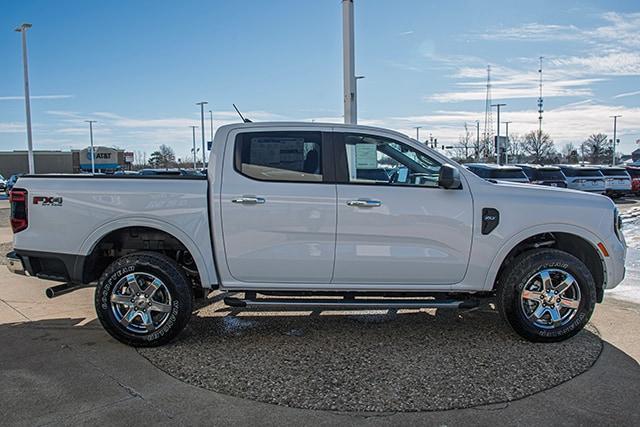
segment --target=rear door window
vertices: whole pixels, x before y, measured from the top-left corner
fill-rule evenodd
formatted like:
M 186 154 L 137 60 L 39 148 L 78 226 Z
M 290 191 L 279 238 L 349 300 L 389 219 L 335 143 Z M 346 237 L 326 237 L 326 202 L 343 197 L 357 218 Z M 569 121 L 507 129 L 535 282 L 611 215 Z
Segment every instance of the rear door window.
M 244 175 L 254 179 L 266 181 L 310 182 L 323 182 L 323 171 L 322 152 L 323 148 L 321 132 L 249 132 L 239 134 L 236 139 L 235 152 L 235 166 L 237 171 Z

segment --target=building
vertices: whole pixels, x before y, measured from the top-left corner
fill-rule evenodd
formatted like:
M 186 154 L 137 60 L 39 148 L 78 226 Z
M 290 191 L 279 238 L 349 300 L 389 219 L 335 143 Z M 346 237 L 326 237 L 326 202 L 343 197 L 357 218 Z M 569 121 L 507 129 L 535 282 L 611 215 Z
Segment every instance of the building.
M 40 174 L 49 173 L 72 173 L 91 172 L 92 167 L 89 147 L 81 150 L 61 151 L 38 150 L 34 151 L 34 160 L 36 173 Z M 133 159 L 131 153 L 127 153 L 123 150 L 107 147 L 95 147 L 95 171 L 103 173 L 111 173 L 123 169 L 130 169 Z M 0 174 L 6 178 L 17 173 L 28 173 L 28 158 L 26 150 L 0 152 Z

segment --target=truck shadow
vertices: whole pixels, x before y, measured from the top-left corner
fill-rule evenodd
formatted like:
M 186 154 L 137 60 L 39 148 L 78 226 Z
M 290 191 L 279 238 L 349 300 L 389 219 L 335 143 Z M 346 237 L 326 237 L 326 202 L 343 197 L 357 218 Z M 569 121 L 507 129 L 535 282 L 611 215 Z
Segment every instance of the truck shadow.
M 434 312 L 345 314 L 339 313 L 263 313 L 235 312 L 223 307 L 201 309 L 181 338 L 165 346 L 138 350 L 150 363 L 145 367 L 151 375 L 157 368 L 182 381 L 205 389 L 242 398 L 307 409 L 351 411 L 427 411 L 469 407 L 518 400 L 569 381 L 584 381 L 592 399 L 600 400 L 613 386 L 599 376 L 592 379 L 580 374 L 589 371 L 603 353 L 612 379 L 621 371 L 626 380 L 615 384 L 617 395 L 638 392 L 624 387 L 640 382 L 640 365 L 621 350 L 601 341 L 594 329 L 587 329 L 568 341 L 552 344 L 532 344 L 521 339 L 504 326 L 495 310 L 487 309 L 470 312 Z M 27 395 L 34 392 L 29 386 L 49 381 L 72 364 L 77 364 L 75 376 L 65 378 L 60 394 L 86 388 L 86 375 L 81 371 L 95 365 L 92 359 L 98 359 L 103 372 L 117 372 L 119 363 L 135 355 L 135 350 L 118 343 L 107 335 L 96 320 L 60 318 L 0 325 L 0 388 Z M 82 403 L 83 395 L 73 397 Z

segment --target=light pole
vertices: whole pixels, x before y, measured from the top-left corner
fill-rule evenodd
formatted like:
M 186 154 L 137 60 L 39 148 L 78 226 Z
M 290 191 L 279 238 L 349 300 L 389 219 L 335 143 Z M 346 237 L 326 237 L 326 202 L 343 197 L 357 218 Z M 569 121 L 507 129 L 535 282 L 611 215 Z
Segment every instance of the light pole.
M 509 134 L 508 132 L 509 128 L 509 124 L 513 122 L 509 121 L 505 121 L 506 129 L 506 143 L 505 160 L 505 164 L 508 164 L 508 157 L 509 139 Z
M 354 9 L 353 0 L 342 0 L 343 36 L 343 75 L 344 97 L 344 122 L 347 124 L 357 124 L 357 108 L 356 87 L 354 41 Z
M 211 144 L 213 144 L 214 136 L 214 125 L 213 114 L 212 110 L 209 110 L 210 116 L 210 138 Z
M 615 166 L 616 162 L 616 158 L 615 151 L 617 141 L 616 136 L 617 138 L 617 118 L 622 117 L 621 115 L 616 115 L 612 116 L 609 116 L 614 119 L 614 132 L 612 148 L 612 166 Z
M 416 139 L 419 143 L 420 141 L 419 134 L 419 130 L 423 127 L 421 126 L 415 126 L 416 132 Z
M 192 128 L 193 144 L 193 154 L 194 170 L 197 169 L 196 142 L 196 130 L 198 126 L 189 126 Z
M 502 106 L 506 106 L 506 104 L 504 103 L 500 103 L 496 104 L 492 104 L 491 107 L 496 107 L 497 109 L 497 128 L 496 149 L 496 162 L 499 166 L 501 164 L 500 149 L 500 110 Z
M 29 173 L 34 175 L 35 170 L 32 135 L 30 99 L 28 68 L 28 63 L 27 46 L 26 35 L 27 29 L 31 28 L 33 24 L 24 23 L 19 27 L 14 30 L 21 33 L 22 39 L 23 68 L 24 78 L 25 107 L 26 113 L 27 140 L 28 144 L 28 159 Z
M 208 104 L 208 102 L 204 101 L 195 104 L 199 105 L 201 110 L 201 128 L 202 136 L 201 134 L 202 146 L 202 158 L 203 168 L 207 167 L 206 166 L 205 142 L 204 113 L 204 105 Z
M 95 120 L 85 120 L 85 122 L 89 123 L 90 136 L 91 156 L 92 174 L 95 174 L 95 157 L 94 144 L 93 137 L 92 124 L 98 122 Z

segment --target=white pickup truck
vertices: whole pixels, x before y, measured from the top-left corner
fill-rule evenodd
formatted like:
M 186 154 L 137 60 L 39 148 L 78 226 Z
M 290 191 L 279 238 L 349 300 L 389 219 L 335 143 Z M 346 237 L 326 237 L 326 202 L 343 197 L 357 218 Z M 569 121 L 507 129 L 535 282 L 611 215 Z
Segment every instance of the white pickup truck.
M 161 345 L 176 337 L 187 324 L 192 313 L 193 298 L 214 289 L 233 293 L 224 302 L 240 309 L 355 310 L 446 308 L 468 309 L 491 297 L 512 328 L 527 340 L 547 342 L 570 338 L 584 327 L 605 290 L 616 286 L 624 277 L 626 248 L 617 209 L 607 197 L 575 191 L 512 183 L 486 181 L 437 152 L 402 134 L 372 127 L 309 123 L 245 123 L 221 127 L 215 135 L 206 176 L 101 176 L 39 175 L 21 177 L 11 194 L 14 251 L 7 255 L 10 269 L 41 278 L 67 283 L 49 289 L 51 295 L 72 287 L 97 283 L 95 302 L 98 318 L 113 337 L 133 346 Z

